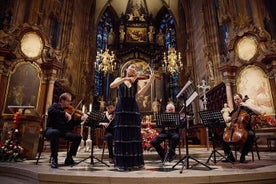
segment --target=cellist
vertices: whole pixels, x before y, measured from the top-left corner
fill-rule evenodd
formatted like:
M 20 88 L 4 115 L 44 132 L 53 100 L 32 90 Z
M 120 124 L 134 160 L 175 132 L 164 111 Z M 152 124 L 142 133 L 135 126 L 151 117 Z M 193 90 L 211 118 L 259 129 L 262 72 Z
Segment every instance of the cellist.
M 242 148 L 241 153 L 240 159 L 240 163 L 246 163 L 246 161 L 245 157 L 248 153 L 253 142 L 254 138 L 254 131 L 252 130 L 251 123 L 251 116 L 254 115 L 258 115 L 262 114 L 261 109 L 257 106 L 253 104 L 250 100 L 246 100 L 248 99 L 248 97 L 244 99 L 243 98 L 241 94 L 237 93 L 233 97 L 235 105 L 235 109 L 231 112 L 229 116 L 226 120 L 226 123 L 233 122 L 237 114 L 238 117 L 241 110 L 247 114 L 249 118 L 246 124 L 245 123 L 244 131 L 245 129 L 247 135 L 247 139 L 241 143 L 240 143 Z M 229 143 L 222 138 L 222 144 L 224 152 L 227 157 L 227 159 L 222 161 L 225 162 L 234 162 L 236 161 L 231 150 Z

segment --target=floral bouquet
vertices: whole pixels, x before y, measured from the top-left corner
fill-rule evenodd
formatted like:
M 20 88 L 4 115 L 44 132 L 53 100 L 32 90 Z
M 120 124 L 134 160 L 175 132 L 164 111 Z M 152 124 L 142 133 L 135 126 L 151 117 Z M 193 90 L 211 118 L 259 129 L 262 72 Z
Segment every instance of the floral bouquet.
M 276 127 L 276 119 L 272 117 L 263 115 L 258 115 L 260 116 L 255 116 L 253 119 L 253 123 L 256 129 L 257 128 L 263 128 Z
M 12 139 L 12 136 L 10 136 L 5 142 L 5 143 L 0 142 L 0 161 L 4 162 L 6 161 L 10 162 L 14 161 L 15 162 L 22 161 L 25 159 L 22 159 L 23 148 L 19 145 Z M 11 132 L 8 134 L 12 134 Z

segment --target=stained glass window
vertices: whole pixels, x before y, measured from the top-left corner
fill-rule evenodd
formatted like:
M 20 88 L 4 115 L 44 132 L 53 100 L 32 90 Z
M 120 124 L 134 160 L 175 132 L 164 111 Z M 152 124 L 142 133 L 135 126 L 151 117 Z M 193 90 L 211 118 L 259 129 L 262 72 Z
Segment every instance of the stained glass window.
M 176 34 L 174 20 L 172 16 L 167 12 L 166 12 L 161 16 L 160 27 L 160 28 L 165 35 L 165 48 L 168 49 L 172 47 L 176 48 Z M 169 90 L 170 88 L 170 98 L 173 99 L 174 102 L 177 94 L 179 90 L 178 83 L 178 78 L 179 78 L 178 74 L 174 74 L 176 75 L 170 75 Z
M 101 18 L 98 24 L 97 35 L 96 45 L 97 47 L 97 52 L 100 52 L 101 50 L 105 50 L 107 47 L 108 34 L 113 27 L 113 21 L 108 10 L 108 8 L 101 17 Z M 103 78 L 101 73 L 95 70 L 95 75 L 94 77 L 95 81 L 94 96 L 96 97 L 103 96 Z M 100 61 L 96 60 L 97 63 L 100 63 L 98 62 Z

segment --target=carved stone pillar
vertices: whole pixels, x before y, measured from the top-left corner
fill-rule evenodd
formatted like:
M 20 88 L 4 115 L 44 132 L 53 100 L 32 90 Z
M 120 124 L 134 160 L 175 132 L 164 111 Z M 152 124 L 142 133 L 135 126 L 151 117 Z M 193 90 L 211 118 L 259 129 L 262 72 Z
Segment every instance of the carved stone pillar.
M 45 109 L 47 109 L 49 105 L 53 104 L 52 103 L 54 87 L 54 84 L 57 79 L 57 75 L 58 71 L 62 68 L 61 63 L 59 63 L 54 60 L 51 60 L 46 63 L 43 63 L 41 66 L 43 69 L 45 77 L 48 79 L 46 95 L 45 105 Z
M 225 83 L 226 87 L 226 93 L 228 106 L 232 109 L 234 108 L 233 101 L 233 91 L 234 93 L 233 86 L 235 85 L 234 81 L 235 81 L 236 74 L 236 70 L 239 68 L 236 66 L 225 65 L 225 66 L 220 67 L 219 69 L 222 73 L 223 82 Z

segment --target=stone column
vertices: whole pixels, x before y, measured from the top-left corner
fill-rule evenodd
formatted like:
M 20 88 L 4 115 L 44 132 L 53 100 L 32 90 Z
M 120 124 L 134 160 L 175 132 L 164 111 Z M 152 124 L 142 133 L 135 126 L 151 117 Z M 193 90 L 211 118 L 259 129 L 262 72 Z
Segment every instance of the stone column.
M 228 106 L 229 106 L 232 111 L 234 107 L 233 100 L 233 96 L 232 91 L 233 93 L 232 85 L 233 87 L 235 83 L 236 73 L 236 72 L 238 68 L 237 66 L 226 65 L 219 68 L 219 69 L 222 73 L 222 77 L 224 84 L 225 82 L 226 88 L 226 93 Z
M 235 109 L 234 108 L 233 99 L 232 90 L 231 86 L 232 86 L 230 81 L 228 80 L 227 80 L 223 83 L 225 83 L 226 89 L 227 103 L 231 110 Z

